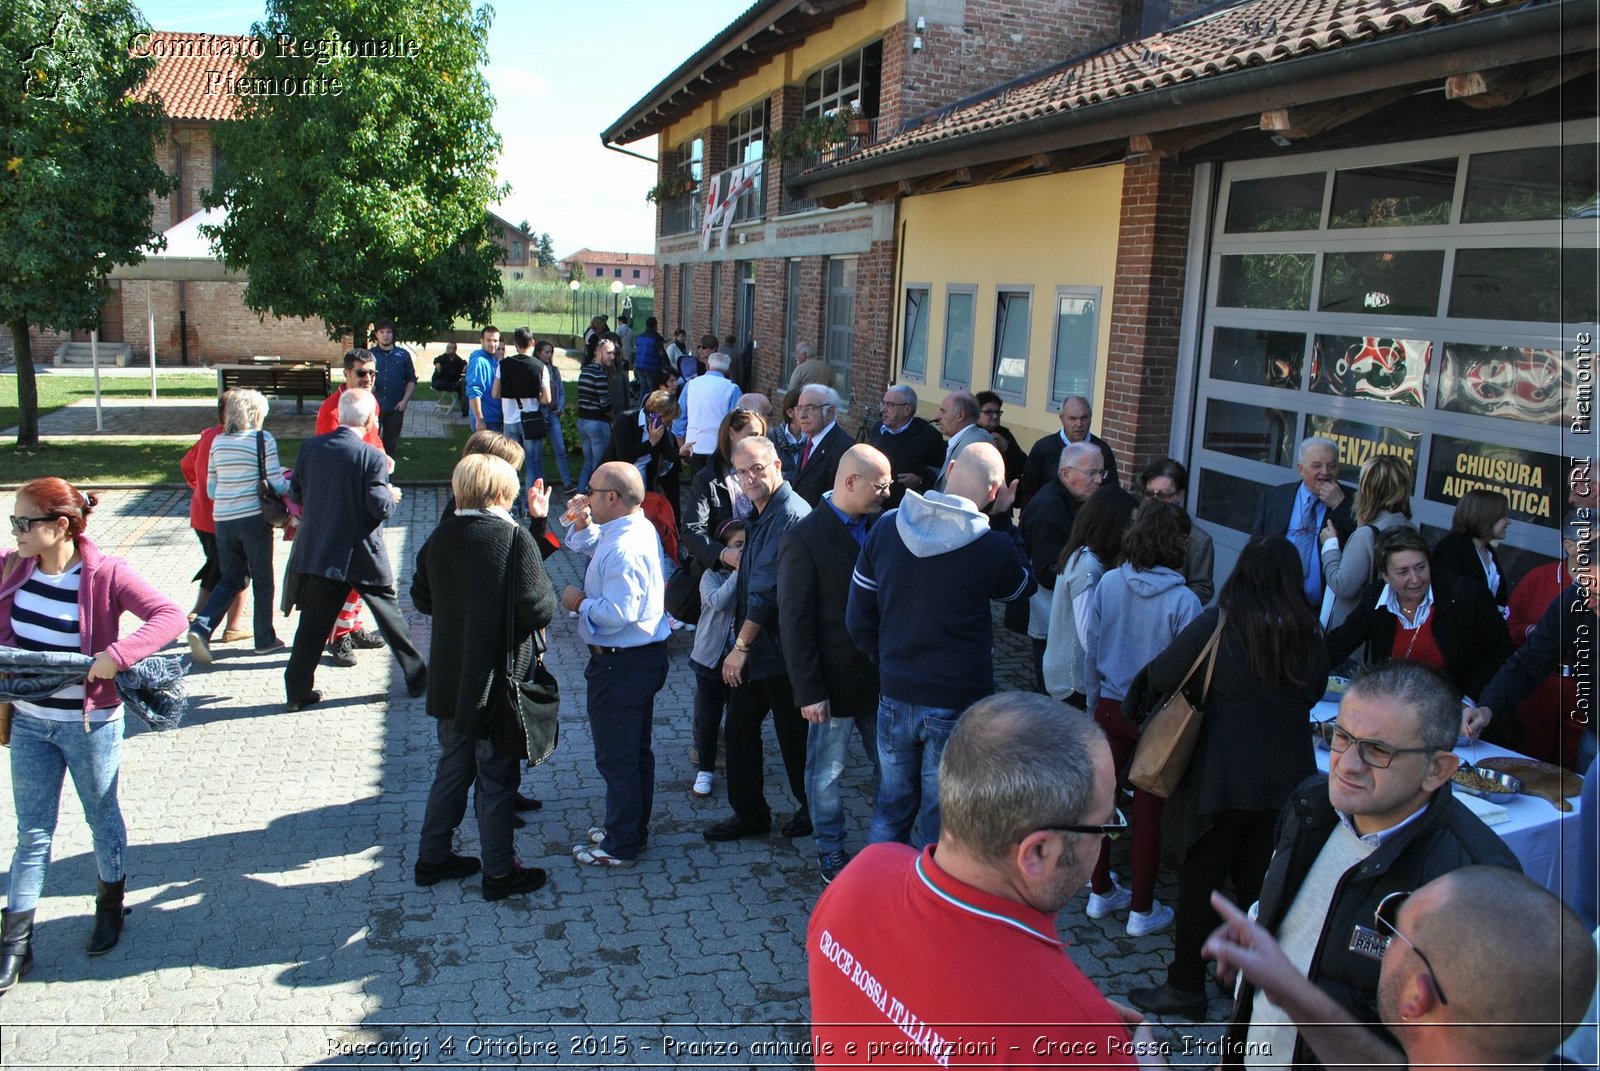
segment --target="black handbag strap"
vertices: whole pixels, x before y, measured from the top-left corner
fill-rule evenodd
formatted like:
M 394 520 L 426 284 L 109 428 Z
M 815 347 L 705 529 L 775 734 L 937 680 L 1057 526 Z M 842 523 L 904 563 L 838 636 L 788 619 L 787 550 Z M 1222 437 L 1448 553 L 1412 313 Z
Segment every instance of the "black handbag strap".
M 264 431 L 258 428 L 256 436 L 258 459 L 258 471 L 261 482 L 266 483 Z

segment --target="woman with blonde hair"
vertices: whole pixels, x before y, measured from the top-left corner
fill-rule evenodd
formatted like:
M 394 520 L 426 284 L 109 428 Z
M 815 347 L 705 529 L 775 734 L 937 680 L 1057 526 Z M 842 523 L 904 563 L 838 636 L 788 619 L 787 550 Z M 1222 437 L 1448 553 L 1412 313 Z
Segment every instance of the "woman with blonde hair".
M 1397 527 L 1415 528 L 1410 503 L 1413 482 L 1410 465 L 1399 456 L 1384 455 L 1369 460 L 1362 466 L 1353 512 L 1358 527 L 1341 549 L 1333 524 L 1326 524 L 1321 534 L 1323 574 L 1327 591 L 1333 595 L 1332 607 L 1326 623 L 1329 628 L 1342 623 L 1354 607 L 1364 589 L 1376 577 L 1375 551 L 1379 536 Z
M 232 600 L 249 583 L 253 586 L 255 650 L 261 652 L 279 650 L 287 645 L 275 635 L 273 620 L 274 598 L 273 531 L 261 515 L 260 484 L 263 479 L 279 494 L 288 493 L 290 485 L 282 470 L 275 438 L 261 429 L 268 412 L 268 401 L 258 390 L 231 390 L 224 409 L 223 432 L 212 442 L 206 479 L 207 493 L 212 497 L 221 577 L 202 611 L 190 626 L 188 641 L 196 662 L 211 664 L 210 638 Z
M 115 685 L 115 675 L 158 651 L 182 633 L 185 617 L 179 606 L 135 573 L 125 560 L 102 554 L 84 531 L 98 499 L 55 477 L 29 480 L 17 493 L 11 527 L 17 549 L 0 557 L 0 645 L 31 651 L 95 655 L 85 680 L 44 697 L 15 703 L 9 731 L 10 773 L 18 834 L 0 932 L 0 993 L 10 989 L 30 967 L 34 912 L 44 885 L 59 814 L 63 778 L 70 773 L 91 834 L 98 881 L 94 927 L 86 951 L 100 956 L 116 945 L 123 927 L 127 832 L 117 796 L 124 713 Z M 132 634 L 122 637 L 120 621 L 128 613 L 143 622 Z

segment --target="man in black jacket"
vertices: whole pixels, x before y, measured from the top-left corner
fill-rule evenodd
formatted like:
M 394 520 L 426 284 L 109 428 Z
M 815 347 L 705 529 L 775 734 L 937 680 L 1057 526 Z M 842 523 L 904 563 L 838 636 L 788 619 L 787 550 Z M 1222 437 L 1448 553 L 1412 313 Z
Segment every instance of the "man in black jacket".
M 1043 678 L 1043 657 L 1047 642 L 1049 620 L 1060 555 L 1069 542 L 1076 516 L 1081 506 L 1103 483 L 1102 455 L 1091 443 L 1072 443 L 1061 451 L 1057 475 L 1038 492 L 1023 510 L 1020 527 L 1021 537 L 1039 587 L 1030 601 L 1028 633 L 1032 639 L 1037 689 L 1041 694 L 1047 693 Z
M 861 443 L 848 450 L 838 465 L 834 486 L 818 507 L 787 532 L 779 552 L 778 601 L 785 660 L 795 701 L 808 724 L 806 758 L 806 790 L 823 881 L 830 882 L 851 858 L 845 849 L 844 810 L 839 786 L 853 726 L 858 730 L 876 767 L 876 710 L 879 699 L 878 670 L 871 657 L 854 646 L 845 622 L 853 569 L 873 520 L 883 509 L 892 486 L 889 459 L 873 447 Z
M 840 459 L 852 444 L 851 438 L 836 423 L 841 398 L 833 388 L 822 385 L 809 385 L 802 389 L 796 411 L 798 423 L 804 439 L 801 445 L 799 463 L 789 480 L 795 490 L 813 509 L 819 504 L 824 494 L 833 487 Z
M 865 441 L 879 450 L 890 460 L 893 483 L 887 508 L 897 508 L 907 490 L 924 491 L 933 487 L 939 478 L 946 445 L 941 433 L 928 421 L 916 415 L 917 395 L 909 386 L 891 385 L 885 391 L 880 404 L 881 422 L 867 432 Z
M 1017 497 L 1017 507 L 1024 510 L 1036 492 L 1049 483 L 1057 468 L 1062 450 L 1069 444 L 1087 442 L 1100 447 L 1106 472 L 1105 484 L 1120 487 L 1118 469 L 1114 453 L 1104 441 L 1090 432 L 1092 409 L 1088 400 L 1080 396 L 1072 396 L 1063 401 L 1059 416 L 1062 430 L 1045 436 L 1036 442 L 1030 450 L 1023 471 Z
M 420 696 L 426 688 L 426 666 L 411 640 L 396 599 L 394 579 L 382 535 L 382 524 L 399 502 L 402 493 L 388 482 L 389 462 L 383 453 L 362 441 L 362 432 L 375 420 L 376 402 L 370 391 L 348 388 L 339 400 L 339 429 L 304 442 L 294 467 L 291 492 L 303 508 L 303 520 L 293 545 L 286 572 L 297 575 L 297 601 L 301 614 L 285 676 L 288 710 L 296 711 L 320 701 L 321 693 L 313 688 L 316 664 L 348 592 L 353 588 L 362 596 L 401 668 L 410 696 Z
M 1336 718 L 1328 778 L 1312 778 L 1298 789 L 1281 815 L 1275 853 L 1261 891 L 1259 921 L 1278 941 L 1298 968 L 1359 1021 L 1378 1023 L 1377 994 L 1384 934 L 1372 929 L 1378 902 L 1393 892 L 1409 892 L 1452 870 L 1479 863 L 1520 871 L 1520 864 L 1505 843 L 1453 796 L 1448 783 L 1460 762 L 1452 750 L 1460 723 L 1460 695 L 1436 672 L 1419 664 L 1398 660 L 1365 672 L 1350 685 Z M 1248 983 L 1241 988 L 1224 1046 L 1225 1066 L 1314 1066 L 1287 1014 Z
M 771 811 L 764 794 L 764 758 L 761 742 L 761 725 L 770 711 L 790 786 L 799 809 L 781 831 L 788 837 L 809 836 L 812 830 L 804 792 L 806 725 L 795 702 L 782 653 L 777 593 L 779 553 L 783 537 L 811 510 L 783 478 L 782 466 L 770 438 L 757 436 L 739 441 L 731 452 L 735 476 L 757 511 L 738 568 L 734 644 L 722 663 L 722 679 L 731 688 L 726 733 L 728 795 L 735 814 L 703 831 L 706 840 L 717 842 L 767 834 L 771 826 Z

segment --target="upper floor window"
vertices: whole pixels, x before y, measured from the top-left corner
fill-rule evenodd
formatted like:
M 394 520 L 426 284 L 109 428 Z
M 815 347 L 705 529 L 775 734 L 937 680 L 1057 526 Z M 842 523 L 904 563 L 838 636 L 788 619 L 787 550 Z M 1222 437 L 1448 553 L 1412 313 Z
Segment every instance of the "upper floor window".
M 764 101 L 752 107 L 737 113 L 729 120 L 727 128 L 727 160 L 729 168 L 744 163 L 763 159 L 768 104 Z
M 613 268 L 613 276 L 616 278 L 621 278 L 622 274 L 622 268 Z
M 597 277 L 603 277 L 603 268 L 597 266 L 594 270 L 594 275 Z
M 510 259 L 514 262 L 520 262 L 523 258 L 523 244 L 519 241 L 513 241 L 511 248 Z
M 632 269 L 632 278 L 637 279 L 641 278 L 641 273 L 640 269 Z
M 803 100 L 803 118 L 818 118 L 858 102 L 863 115 L 874 119 L 879 113 L 879 101 L 881 89 L 882 42 L 874 42 L 855 52 L 812 72 L 806 79 Z

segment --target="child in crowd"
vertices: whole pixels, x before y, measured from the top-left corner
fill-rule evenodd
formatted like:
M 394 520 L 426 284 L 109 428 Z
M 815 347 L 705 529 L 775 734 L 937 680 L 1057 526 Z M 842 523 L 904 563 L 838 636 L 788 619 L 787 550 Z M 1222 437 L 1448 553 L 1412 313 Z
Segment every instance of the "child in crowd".
M 721 677 L 721 662 L 731 647 L 738 570 L 728 568 L 719 561 L 718 565 L 703 573 L 700 584 L 701 616 L 691 655 L 691 662 L 696 678 L 693 736 L 697 771 L 691 792 L 698 797 L 710 797 L 716 765 L 720 728 L 730 690 Z M 731 520 L 723 524 L 717 534 L 719 541 L 732 550 L 741 551 L 747 541 L 748 527 L 745 521 Z

